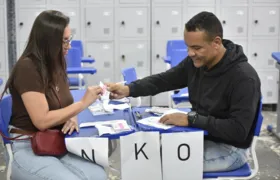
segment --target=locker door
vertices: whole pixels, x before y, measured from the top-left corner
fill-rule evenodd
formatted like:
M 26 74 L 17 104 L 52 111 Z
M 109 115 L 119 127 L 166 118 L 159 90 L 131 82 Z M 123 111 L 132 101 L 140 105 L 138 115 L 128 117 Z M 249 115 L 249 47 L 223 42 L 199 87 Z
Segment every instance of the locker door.
M 182 0 L 153 0 L 153 2 L 158 3 L 182 3 Z
M 6 61 L 8 61 L 8 59 L 6 57 L 6 50 L 5 43 L 4 41 L 0 41 L 0 72 L 5 72 L 6 70 Z
M 7 78 L 6 74 L 4 73 L 0 73 L 0 77 L 3 81 L 2 85 L 0 85 L 0 89 L 1 95 L 3 91 L 6 84 Z
M 0 5 L 3 5 L 4 4 L 4 0 L 0 0 Z
M 248 11 L 247 7 L 222 7 L 221 10 L 221 17 L 220 19 L 222 23 L 224 30 L 224 35 L 227 36 L 247 36 L 248 22 L 247 21 L 248 15 Z
M 129 68 L 127 67 L 132 67 L 136 68 L 138 78 L 142 78 L 148 76 L 150 73 L 149 50 L 148 52 L 148 42 L 146 41 L 138 41 L 134 40 L 136 41 L 121 41 L 120 44 L 119 57 L 120 69 Z
M 148 34 L 149 29 L 148 28 L 148 9 L 146 8 L 141 7 L 137 8 L 120 8 L 120 13 L 119 11 L 120 19 L 119 18 L 120 35 L 122 37 L 146 37 Z
M 146 3 L 146 4 L 150 1 L 148 0 L 120 0 L 118 1 L 122 4 L 126 4 L 129 3 L 127 4 L 140 3 Z
M 211 6 L 200 6 L 198 7 L 187 7 L 186 17 L 184 19 L 184 23 L 188 23 L 186 22 L 189 21 L 192 17 L 200 12 L 205 11 L 211 12 L 215 13 L 215 8 Z
M 266 71 L 258 71 L 259 76 L 261 81 L 261 90 L 263 98 L 263 103 L 266 104 L 273 104 L 277 103 L 278 99 L 278 88 L 279 74 L 277 70 L 275 71 L 268 70 Z
M 46 4 L 46 0 L 17 0 L 17 4 L 19 4 L 21 6 L 38 6 L 36 5 L 45 6 Z
M 248 0 L 237 0 L 233 1 L 227 0 L 221 0 L 221 4 L 231 4 L 244 3 L 248 3 Z
M 19 58 L 23 52 L 26 46 L 26 43 L 28 42 L 20 42 L 19 45 L 19 50 L 17 52 L 17 58 Z
M 279 27 L 279 7 L 253 7 L 253 23 L 252 21 L 253 27 L 253 35 L 257 36 L 260 35 L 269 35 L 273 36 L 278 35 Z
M 6 16 L 4 13 L 4 9 L 0 9 L 0 39 L 3 39 L 5 35 L 5 29 L 4 26 L 5 28 L 4 24 L 5 26 L 5 21 L 4 17 Z
M 97 61 L 92 65 L 97 69 L 97 73 L 92 76 L 88 76 L 88 84 L 91 85 L 98 85 L 100 81 L 105 82 L 114 82 L 114 63 L 113 65 L 114 59 L 114 46 L 113 42 L 87 42 L 86 45 L 86 55 L 92 57 Z
M 273 52 L 277 52 L 279 49 L 278 44 L 278 40 L 273 40 L 253 40 L 252 43 L 252 51 L 251 56 L 247 57 L 251 59 L 251 62 L 250 62 L 254 67 L 263 69 L 268 68 L 275 68 L 275 63 L 276 61 L 272 58 L 271 53 Z
M 258 3 L 280 3 L 280 0 L 253 0 L 253 2 Z
M 55 9 L 62 12 L 63 13 L 68 16 L 69 16 L 70 20 L 70 24 L 69 25 L 71 29 L 71 33 L 73 34 L 73 38 L 76 39 L 80 39 L 81 37 L 80 19 L 79 12 L 78 8 L 53 8 Z
M 19 40 L 21 41 L 25 41 L 27 40 L 34 22 L 34 21 L 39 14 L 43 11 L 45 10 L 43 9 L 20 9 L 19 12 L 18 21 L 16 25 L 19 31 Z
M 215 4 L 215 0 L 187 0 L 187 3 L 192 4 Z
M 124 68 L 133 67 L 136 69 L 137 77 L 139 79 L 143 78 L 149 75 L 150 75 L 150 69 L 149 52 L 148 41 L 144 41 L 140 40 L 138 41 L 136 40 L 132 41 L 128 40 L 126 41 L 122 41 L 120 42 L 119 51 L 119 58 L 118 56 L 119 68 L 120 69 L 116 69 L 121 72 Z M 141 104 L 141 105 L 146 106 L 150 106 L 150 98 L 149 96 L 147 97 L 142 97 Z M 121 74 L 120 77 L 122 77 Z
M 86 8 L 85 26 L 86 32 L 86 39 L 99 38 L 113 38 L 114 33 L 114 12 L 113 7 L 94 7 L 90 8 Z
M 153 42 L 152 62 L 152 74 L 156 74 L 158 73 L 165 72 L 167 69 L 167 65 L 162 58 L 162 57 L 166 56 L 166 48 L 167 40 L 158 40 Z M 157 95 L 152 97 L 152 106 L 168 106 L 168 99 L 170 99 L 171 98 L 168 93 L 169 92 L 164 92 L 166 93 L 161 93 Z
M 113 4 L 113 0 L 86 0 L 86 4 Z
M 157 37 L 163 37 L 178 36 L 182 36 L 182 28 L 183 30 L 182 23 L 182 12 L 181 7 L 156 7 L 154 11 L 153 23 L 154 31 L 154 36 Z
M 70 5 L 78 5 L 79 4 L 79 0 L 51 0 L 51 4 L 56 5 L 67 5 L 65 4 Z

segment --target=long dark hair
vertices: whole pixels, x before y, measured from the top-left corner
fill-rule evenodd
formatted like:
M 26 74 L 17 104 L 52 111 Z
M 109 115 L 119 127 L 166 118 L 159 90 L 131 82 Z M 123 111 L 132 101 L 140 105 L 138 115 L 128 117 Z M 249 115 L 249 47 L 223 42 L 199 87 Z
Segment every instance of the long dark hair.
M 62 76 L 66 79 L 67 78 L 66 69 L 66 62 L 64 58 L 62 46 L 63 46 L 63 35 L 65 29 L 69 23 L 69 18 L 62 13 L 58 11 L 52 10 L 48 10 L 40 13 L 35 20 L 32 27 L 28 40 L 26 47 L 19 59 L 19 61 L 23 60 L 28 58 L 32 60 L 41 76 L 43 84 L 45 89 L 52 85 L 57 84 L 57 76 Z M 7 89 L 11 87 L 13 80 L 16 68 L 13 69 L 3 91 L 1 98 L 2 98 Z

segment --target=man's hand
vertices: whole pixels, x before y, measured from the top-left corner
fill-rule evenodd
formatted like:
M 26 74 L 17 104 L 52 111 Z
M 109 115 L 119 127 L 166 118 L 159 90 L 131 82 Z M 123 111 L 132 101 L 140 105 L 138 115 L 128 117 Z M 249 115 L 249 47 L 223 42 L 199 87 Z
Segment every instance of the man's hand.
M 115 83 L 105 83 L 105 84 L 107 87 L 107 89 L 110 93 L 110 98 L 115 99 L 119 99 L 129 96 L 129 87 L 121 84 Z
M 79 128 L 77 116 L 75 116 L 71 118 L 67 121 L 66 122 L 63 127 L 62 130 L 62 131 L 65 135 L 68 131 L 69 136 L 70 135 L 71 135 L 75 129 L 78 133 L 79 132 Z
M 162 117 L 159 122 L 165 124 L 169 125 L 184 126 L 188 126 L 188 118 L 187 114 L 181 113 L 174 113 L 172 114 L 168 114 Z

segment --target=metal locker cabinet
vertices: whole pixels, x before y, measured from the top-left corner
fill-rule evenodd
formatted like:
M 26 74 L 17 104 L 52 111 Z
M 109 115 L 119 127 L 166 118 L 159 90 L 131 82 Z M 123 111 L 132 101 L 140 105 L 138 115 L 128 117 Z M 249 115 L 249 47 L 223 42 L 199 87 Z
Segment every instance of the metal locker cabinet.
M 246 6 L 232 6 L 228 7 L 222 7 L 221 10 L 221 17 L 220 19 L 222 23 L 223 28 L 225 33 L 223 34 L 226 36 L 234 36 L 243 37 L 247 36 L 248 26 L 248 7 Z
M 130 8 L 120 8 L 119 11 L 119 22 L 117 23 L 119 28 L 120 36 L 120 38 L 133 37 L 147 37 L 148 35 L 149 30 L 148 27 L 148 8 L 146 7 L 140 7 L 138 8 L 132 7 Z
M 114 33 L 114 8 L 112 7 L 88 7 L 86 8 L 85 9 L 85 23 L 84 21 L 85 32 L 86 40 L 90 39 L 99 38 L 106 38 L 113 39 Z
M 88 75 L 87 78 L 88 85 L 99 85 L 99 81 L 106 82 L 114 82 L 114 73 L 115 75 L 114 68 L 114 44 L 111 40 L 107 42 L 87 42 L 86 45 L 86 55 L 89 56 L 93 57 L 96 61 L 91 65 L 86 65 L 88 66 L 92 66 L 97 69 L 97 73 L 93 75 Z
M 250 55 L 248 57 L 250 60 L 250 62 L 255 68 L 260 69 L 265 69 L 270 68 L 268 69 L 276 70 L 275 65 L 275 60 L 272 58 L 271 53 L 273 52 L 277 52 L 279 48 L 278 45 L 278 40 L 276 39 L 253 39 L 251 47 L 252 47 L 252 51 Z
M 277 36 L 279 33 L 279 7 L 276 7 L 272 6 L 270 7 L 253 7 L 253 19 L 251 23 L 249 21 L 249 24 L 252 24 L 252 34 L 255 36 L 265 35 L 266 36 Z
M 153 9 L 153 13 L 152 24 L 154 30 L 153 37 L 154 38 L 163 37 L 167 37 L 178 36 L 182 35 L 183 30 L 182 32 L 183 27 L 182 22 L 182 7 L 178 6 L 173 6 L 175 7 L 156 7 Z

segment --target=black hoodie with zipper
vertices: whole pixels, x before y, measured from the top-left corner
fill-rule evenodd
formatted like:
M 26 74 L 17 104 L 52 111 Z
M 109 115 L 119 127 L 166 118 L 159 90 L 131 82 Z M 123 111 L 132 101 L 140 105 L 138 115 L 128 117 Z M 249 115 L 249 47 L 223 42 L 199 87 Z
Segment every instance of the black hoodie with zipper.
M 198 113 L 198 117 L 196 121 L 189 126 L 200 128 L 206 130 L 209 134 L 205 139 L 232 145 L 239 148 L 246 148 L 250 147 L 253 137 L 258 107 L 261 96 L 260 84 L 260 80 L 256 71 L 248 62 L 247 58 L 243 52 L 242 47 L 228 40 L 223 40 L 226 51 L 222 59 L 213 67 L 209 70 L 205 67 L 197 68 L 193 65 L 193 61 L 188 57 L 175 67 L 170 69 L 163 73 L 157 74 L 135 81 L 128 85 L 130 90 L 130 96 L 135 97 L 142 96 L 155 95 L 162 92 L 188 87 L 190 103 L 192 104 L 192 109 Z

